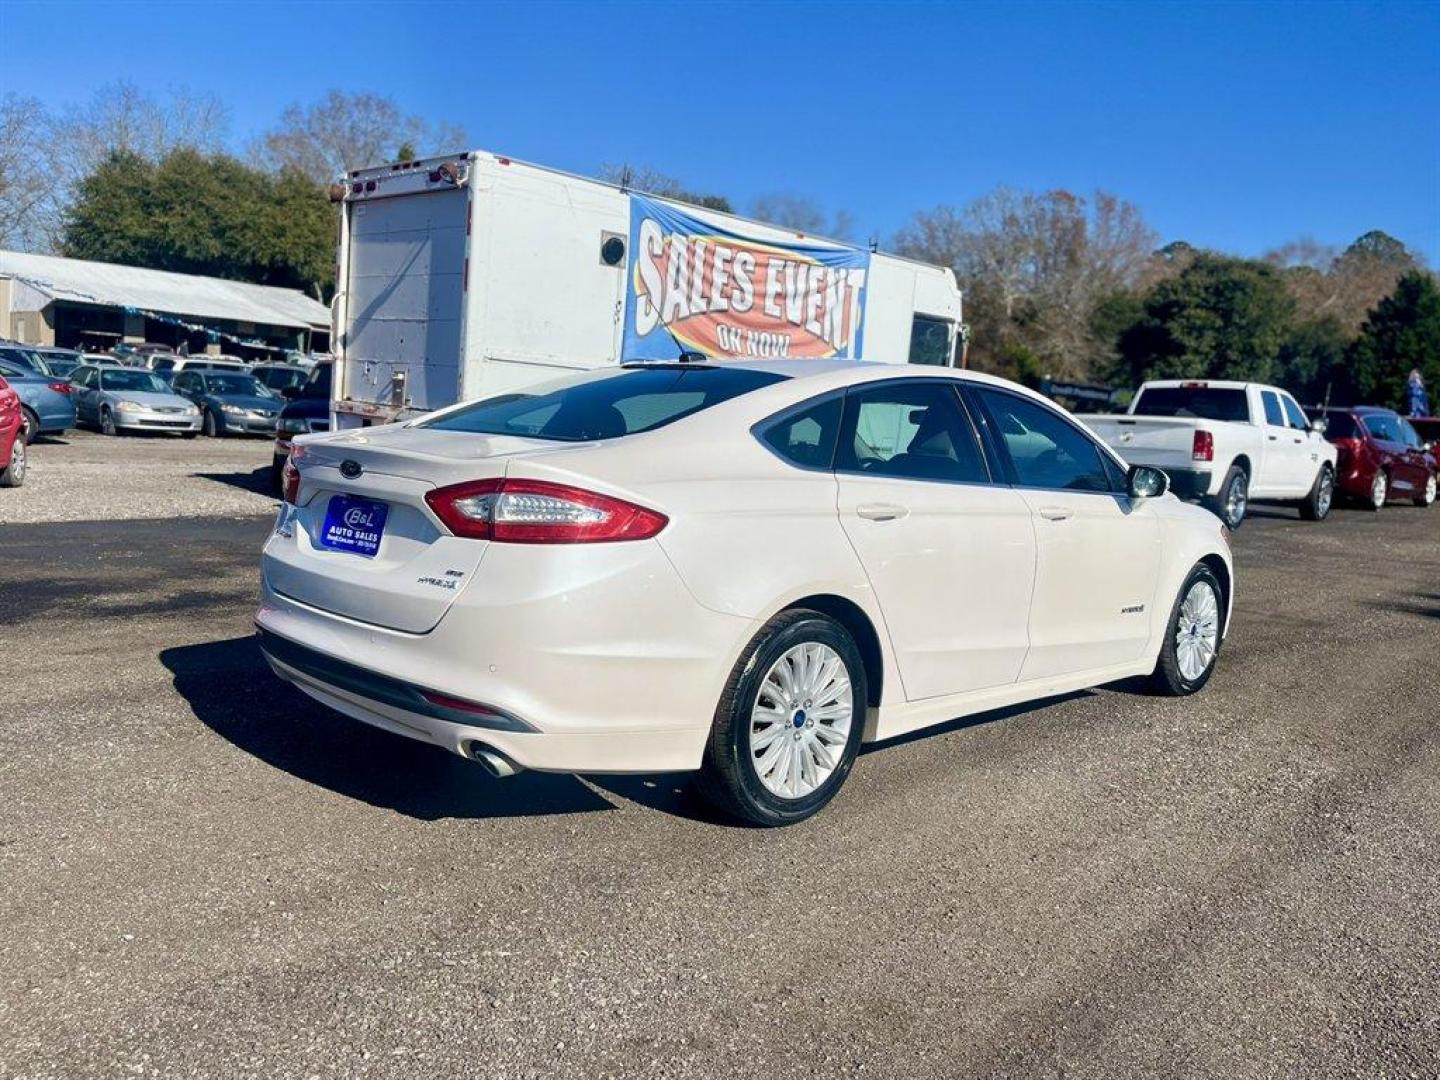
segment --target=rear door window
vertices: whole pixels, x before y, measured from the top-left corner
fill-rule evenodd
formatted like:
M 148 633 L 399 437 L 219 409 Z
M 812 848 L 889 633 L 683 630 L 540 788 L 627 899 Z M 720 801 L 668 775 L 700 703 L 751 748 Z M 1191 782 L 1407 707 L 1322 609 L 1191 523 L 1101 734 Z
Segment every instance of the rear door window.
M 954 386 L 926 379 L 890 383 L 850 391 L 846 399 L 845 415 L 835 458 L 835 470 L 908 479 L 988 484 L 990 475 L 972 427 Z
M 1285 427 L 1286 423 L 1283 411 L 1277 394 L 1272 391 L 1262 391 L 1262 399 L 1267 426 Z
M 583 374 L 537 387 L 530 391 L 485 399 L 419 424 L 423 427 L 480 434 L 511 435 L 565 442 L 588 441 L 621 437 L 659 428 L 745 393 L 783 380 L 785 376 L 761 370 L 693 365 L 651 364 Z

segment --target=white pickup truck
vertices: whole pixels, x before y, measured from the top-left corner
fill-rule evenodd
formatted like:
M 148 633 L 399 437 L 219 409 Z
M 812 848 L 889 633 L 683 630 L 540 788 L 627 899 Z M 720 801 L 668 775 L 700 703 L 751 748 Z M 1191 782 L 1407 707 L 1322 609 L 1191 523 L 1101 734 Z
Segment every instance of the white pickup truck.
M 1246 382 L 1161 380 L 1143 383 L 1125 414 L 1078 417 L 1129 463 L 1159 467 L 1169 475 L 1172 489 L 1179 497 L 1197 499 L 1216 513 L 1232 529 L 1240 526 L 1251 500 L 1297 503 L 1304 518 L 1321 521 L 1329 512 L 1333 499 L 1337 452 L 1289 394 L 1276 387 Z

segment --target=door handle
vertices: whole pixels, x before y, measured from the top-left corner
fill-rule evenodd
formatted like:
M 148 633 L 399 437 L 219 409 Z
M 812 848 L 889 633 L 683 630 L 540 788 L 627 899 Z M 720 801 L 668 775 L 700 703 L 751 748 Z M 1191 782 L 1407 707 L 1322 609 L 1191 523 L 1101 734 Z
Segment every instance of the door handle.
M 1301 438 L 1297 437 L 1293 440 L 1295 444 L 1300 444 L 1304 441 Z
M 1040 507 L 1038 513 L 1047 520 L 1056 521 L 1061 521 L 1066 520 L 1073 516 L 1073 510 L 1065 507 Z
M 874 503 L 872 504 L 861 504 L 856 507 L 856 513 L 859 517 L 869 520 L 880 522 L 899 519 L 908 515 L 908 508 L 894 504 Z
M 1269 435 L 1268 437 L 1269 441 L 1278 441 L 1278 436 L 1274 435 Z

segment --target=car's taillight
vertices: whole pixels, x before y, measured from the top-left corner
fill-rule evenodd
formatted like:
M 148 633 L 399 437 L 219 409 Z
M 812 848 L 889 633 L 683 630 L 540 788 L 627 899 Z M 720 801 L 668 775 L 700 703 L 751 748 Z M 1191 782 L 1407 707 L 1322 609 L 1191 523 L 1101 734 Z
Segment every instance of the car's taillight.
M 297 463 L 304 453 L 303 447 L 293 444 L 282 473 L 282 482 L 283 500 L 287 503 L 294 505 L 298 504 L 298 494 L 300 486 L 300 471 Z
M 1193 435 L 1192 454 L 1192 460 L 1209 462 L 1214 460 L 1214 442 L 1212 433 L 1204 430 L 1196 430 Z
M 57 381 L 48 384 L 48 388 L 53 391 L 68 395 L 72 392 L 69 382 Z
M 566 485 L 526 479 L 494 479 L 453 485 L 428 492 L 425 500 L 445 526 L 457 536 L 511 543 L 582 543 L 638 540 L 656 536 L 669 521 L 665 515 L 617 498 Z

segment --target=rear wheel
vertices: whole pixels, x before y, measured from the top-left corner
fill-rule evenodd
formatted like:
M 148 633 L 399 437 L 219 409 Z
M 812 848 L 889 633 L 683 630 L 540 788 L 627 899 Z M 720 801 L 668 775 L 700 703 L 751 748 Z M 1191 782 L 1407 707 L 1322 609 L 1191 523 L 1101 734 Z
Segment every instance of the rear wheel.
M 1372 511 L 1378 511 L 1382 509 L 1387 501 L 1389 484 L 1387 474 L 1382 470 L 1377 470 L 1371 486 L 1370 496 L 1367 504 Z
M 1427 476 L 1426 483 L 1420 495 L 1415 498 L 1415 505 L 1422 507 L 1428 507 L 1435 503 L 1437 496 L 1437 476 L 1432 473 Z
M 1237 529 L 1244 520 L 1248 507 L 1248 477 L 1244 470 L 1237 465 L 1230 468 L 1225 477 L 1218 494 L 1207 498 L 1206 505 L 1232 530 Z
M 1168 630 L 1151 681 L 1157 692 L 1172 696 L 1181 696 L 1194 693 L 1203 687 L 1213 672 L 1222 640 L 1224 612 L 1221 587 L 1213 572 L 1205 564 L 1197 564 L 1186 578 L 1173 607 Z
M 1333 503 L 1334 487 L 1334 473 L 1328 464 L 1321 467 L 1309 495 L 1300 503 L 1300 513 L 1303 518 L 1314 521 L 1323 520 L 1328 514 Z
M 113 414 L 108 407 L 102 409 L 100 415 L 100 427 L 101 433 L 107 436 L 113 436 L 117 435 L 118 431 Z
M 25 440 L 17 433 L 11 447 L 9 459 L 4 468 L 0 470 L 0 487 L 12 488 L 21 486 L 24 481 L 28 466 L 28 454 Z
M 22 406 L 22 419 L 19 436 L 27 446 L 39 435 L 40 423 L 37 415 L 30 408 Z
M 853 765 L 862 737 L 867 697 L 864 664 L 852 637 L 839 623 L 815 611 L 798 610 L 781 613 L 763 628 L 740 657 L 719 702 L 698 781 L 699 792 L 722 811 L 760 826 L 795 824 L 815 814 L 834 797 Z

